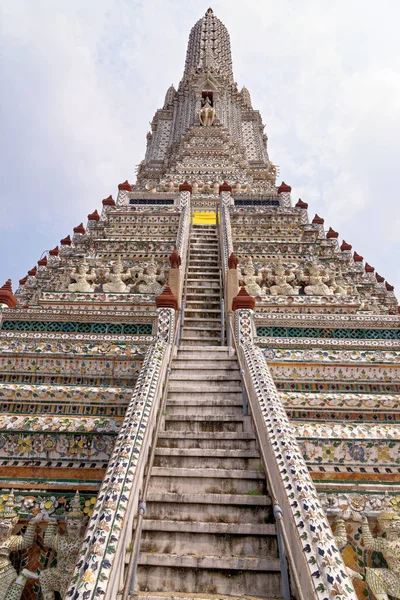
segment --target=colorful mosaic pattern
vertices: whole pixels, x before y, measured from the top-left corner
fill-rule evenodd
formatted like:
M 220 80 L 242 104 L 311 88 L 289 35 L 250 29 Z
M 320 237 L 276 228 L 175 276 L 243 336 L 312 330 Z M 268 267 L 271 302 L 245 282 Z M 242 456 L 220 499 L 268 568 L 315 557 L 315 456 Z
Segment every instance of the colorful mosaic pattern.
M 346 329 L 305 328 L 289 327 L 285 328 L 281 327 L 257 327 L 257 335 L 260 337 L 291 337 L 314 338 L 369 339 L 400 339 L 400 330 L 390 329 L 354 329 L 350 328 Z
M 39 321 L 11 321 L 7 320 L 2 322 L 1 327 L 2 331 L 24 331 L 57 332 L 68 332 L 105 334 L 142 335 L 152 335 L 153 331 L 153 324 L 113 323 L 107 323 L 73 322 Z

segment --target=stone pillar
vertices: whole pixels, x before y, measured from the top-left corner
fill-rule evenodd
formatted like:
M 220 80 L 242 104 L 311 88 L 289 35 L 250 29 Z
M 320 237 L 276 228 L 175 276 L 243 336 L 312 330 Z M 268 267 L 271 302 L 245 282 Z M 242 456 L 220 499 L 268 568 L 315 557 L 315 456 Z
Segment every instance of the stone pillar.
M 127 179 L 125 182 L 121 183 L 118 185 L 118 189 L 117 204 L 120 206 L 129 204 L 129 193 L 132 192 L 132 187 L 130 183 L 129 183 Z
M 281 206 L 290 208 L 292 206 L 291 197 L 291 187 L 288 185 L 283 181 L 282 180 L 282 184 L 277 188 L 277 192 L 280 197 Z
M 226 276 L 226 288 L 225 293 L 226 303 L 226 309 L 229 314 L 233 312 L 232 306 L 232 302 L 234 298 L 238 295 L 239 291 L 239 280 L 237 268 L 238 260 L 234 253 L 232 252 L 228 260 L 228 270 Z
M 181 289 L 182 281 L 180 265 L 181 267 L 181 258 L 175 244 L 173 253 L 169 257 L 171 267 L 169 273 L 168 284 L 171 290 L 172 294 L 176 297 L 179 310 L 181 307 L 181 300 L 182 296 Z

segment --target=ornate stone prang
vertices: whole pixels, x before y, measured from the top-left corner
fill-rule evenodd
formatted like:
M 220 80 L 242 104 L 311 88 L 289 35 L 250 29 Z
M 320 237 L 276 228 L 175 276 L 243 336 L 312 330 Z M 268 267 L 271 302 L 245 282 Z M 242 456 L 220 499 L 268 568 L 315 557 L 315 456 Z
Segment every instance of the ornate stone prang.
M 174 310 L 178 310 L 178 303 L 177 299 L 173 294 L 169 285 L 166 285 L 164 289 L 160 295 L 156 296 L 156 304 L 157 308 L 173 308 Z
M 121 183 L 118 185 L 118 189 L 119 191 L 123 191 L 132 192 L 132 185 L 127 181 L 129 180 L 125 180 L 125 182 Z
M 10 308 L 15 308 L 17 301 L 15 297 L 12 292 L 12 283 L 10 278 L 5 283 L 0 289 L 0 305 L 4 304 Z
M 245 286 L 242 286 L 237 296 L 233 298 L 232 305 L 232 310 L 235 311 L 239 309 L 247 309 L 254 310 L 255 304 L 255 298 L 249 294 L 246 290 Z
M 176 245 L 174 245 L 174 249 L 170 256 L 169 255 L 169 260 L 171 267 L 171 269 L 178 269 L 181 265 L 181 258 L 177 249 Z
M 231 270 L 236 270 L 238 266 L 238 260 L 235 254 L 232 252 L 229 257 L 228 262 L 228 269 Z

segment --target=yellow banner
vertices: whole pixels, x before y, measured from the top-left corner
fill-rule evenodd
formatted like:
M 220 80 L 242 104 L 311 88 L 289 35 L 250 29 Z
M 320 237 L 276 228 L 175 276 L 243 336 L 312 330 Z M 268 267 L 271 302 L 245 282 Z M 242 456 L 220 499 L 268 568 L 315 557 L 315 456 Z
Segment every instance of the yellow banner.
M 194 212 L 193 215 L 193 224 L 215 225 L 216 223 L 216 212 Z

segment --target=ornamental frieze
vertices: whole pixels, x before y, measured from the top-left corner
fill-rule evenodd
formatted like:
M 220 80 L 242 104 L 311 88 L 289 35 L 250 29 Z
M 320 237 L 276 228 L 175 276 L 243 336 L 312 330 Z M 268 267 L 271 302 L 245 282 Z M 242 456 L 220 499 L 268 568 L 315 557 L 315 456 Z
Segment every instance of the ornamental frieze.
M 350 350 L 334 350 L 328 348 L 324 350 L 314 349 L 305 349 L 263 348 L 263 353 L 266 358 L 268 363 L 276 361 L 284 361 L 306 362 L 310 361 L 333 362 L 385 363 L 400 363 L 400 351 L 366 350 L 360 350 L 356 349 Z
M 288 392 L 281 391 L 280 396 L 286 408 L 317 408 L 330 410 L 345 409 L 353 410 L 356 409 L 370 411 L 384 410 L 391 411 L 400 410 L 400 396 L 391 394 L 357 394 L 347 393 L 343 394 L 339 393 L 310 393 Z
M 278 365 L 272 362 L 270 365 L 271 372 L 275 380 L 319 381 L 323 382 L 328 381 L 364 382 L 377 382 L 400 383 L 400 367 L 388 365 L 384 367 L 370 365 L 360 366 L 337 365 L 337 366 L 321 364 L 315 365 L 299 365 L 293 366 L 289 364 Z
M 80 459 L 89 459 L 103 462 L 109 459 L 116 440 L 116 435 L 103 432 L 101 435 L 94 433 L 67 434 L 63 433 L 46 434 L 41 433 L 14 433 L 1 431 L 0 436 L 0 457 L 21 459 L 28 458 L 37 460 L 44 459 L 62 459 L 68 462 Z
M 53 416 L 49 415 L 45 416 L 34 416 L 16 415 L 0 414 L 0 431 L 6 430 L 10 430 L 14 431 L 19 430 L 34 432 L 44 431 L 61 433 L 59 432 L 104 432 L 117 433 L 121 425 L 122 421 L 114 419 L 100 417 L 96 418 L 90 417 L 71 417 Z
M 400 439 L 387 441 L 379 439 L 364 440 L 362 439 L 344 440 L 336 439 L 304 439 L 299 437 L 298 442 L 304 458 L 308 464 L 317 464 L 329 466 L 342 465 L 345 469 L 351 467 L 356 470 L 365 469 L 372 473 L 376 464 L 382 469 L 389 467 L 394 467 L 398 468 L 400 465 Z
M 99 402 L 119 404 L 128 402 L 131 396 L 131 389 L 123 387 L 111 387 L 103 386 L 99 387 L 89 386 L 82 386 L 36 385 L 22 384 L 0 383 L 0 400 L 14 400 L 27 401 L 31 400 L 37 402 L 53 400 L 57 402 L 81 403 L 83 401 L 93 403 L 101 403 Z

